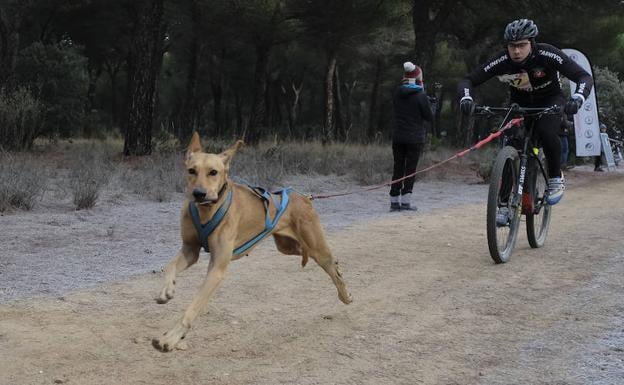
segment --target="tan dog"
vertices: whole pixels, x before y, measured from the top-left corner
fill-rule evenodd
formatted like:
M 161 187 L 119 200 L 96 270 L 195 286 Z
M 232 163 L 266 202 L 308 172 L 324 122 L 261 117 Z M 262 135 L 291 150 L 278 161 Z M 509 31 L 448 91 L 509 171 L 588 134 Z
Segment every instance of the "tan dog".
M 208 245 L 210 252 L 210 259 L 207 276 L 181 319 L 167 332 L 159 338 L 153 340 L 153 346 L 162 351 L 169 351 L 182 345 L 181 343 L 196 317 L 206 306 L 210 297 L 221 282 L 229 263 L 247 254 L 233 255 L 233 250 L 256 236 L 264 229 L 265 219 L 265 209 L 262 201 L 249 187 L 233 183 L 228 176 L 230 161 L 243 142 L 239 141 L 221 154 L 211 154 L 202 152 L 199 135 L 194 133 L 187 152 L 186 161 L 189 199 L 182 208 L 181 221 L 182 247 L 173 260 L 169 262 L 165 269 L 165 283 L 157 302 L 164 303 L 173 298 L 176 275 L 195 263 L 198 259 L 201 246 L 201 242 L 191 217 L 188 206 L 192 201 L 198 205 L 200 219 L 202 224 L 209 220 L 221 205 L 230 189 L 232 190 L 232 198 L 230 207 L 219 226 L 208 236 Z M 347 305 L 353 300 L 347 290 L 338 266 L 331 253 L 324 236 L 318 216 L 308 198 L 295 193 L 290 193 L 290 202 L 271 234 L 274 238 L 278 250 L 285 254 L 303 256 L 302 265 L 306 264 L 308 258 L 314 259 L 329 275 L 337 288 L 339 299 Z M 273 219 L 277 209 L 272 203 L 268 208 Z

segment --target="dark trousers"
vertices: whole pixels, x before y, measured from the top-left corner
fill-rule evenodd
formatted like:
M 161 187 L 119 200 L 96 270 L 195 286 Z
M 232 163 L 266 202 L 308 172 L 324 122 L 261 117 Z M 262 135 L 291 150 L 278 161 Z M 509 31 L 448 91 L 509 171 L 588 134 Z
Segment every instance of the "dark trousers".
M 424 144 L 412 144 L 392 143 L 394 166 L 392 180 L 396 180 L 414 173 L 416 169 L 420 155 L 422 151 Z M 397 196 L 412 193 L 413 186 L 415 180 L 415 176 L 412 176 L 402 181 L 391 184 L 390 196 Z
M 534 130 L 542 145 L 547 162 L 548 170 L 548 174 L 550 178 L 561 176 L 561 141 L 558 134 L 560 121 L 560 116 L 557 115 L 553 116 L 546 116 L 536 120 Z
M 561 176 L 561 141 L 559 137 L 562 115 L 546 115 L 535 120 L 534 133 L 541 143 L 545 156 L 547 160 L 548 174 L 550 178 Z M 563 106 L 564 102 L 563 95 L 557 95 L 526 105 L 520 104 L 524 107 L 546 107 L 554 105 Z

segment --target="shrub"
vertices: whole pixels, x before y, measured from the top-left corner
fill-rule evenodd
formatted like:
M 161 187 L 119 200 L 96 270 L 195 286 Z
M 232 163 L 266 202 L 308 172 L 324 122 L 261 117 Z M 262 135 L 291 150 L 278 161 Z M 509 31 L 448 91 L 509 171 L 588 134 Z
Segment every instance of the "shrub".
M 138 161 L 129 168 L 125 169 L 121 176 L 121 181 L 125 188 L 137 194 L 148 197 L 151 201 L 164 202 L 170 200 L 173 192 L 184 192 L 184 176 L 182 158 L 181 154 L 171 153 L 165 154 L 155 154 L 149 157 L 138 158 Z
M 44 113 L 43 105 L 36 99 L 31 94 L 26 88 L 20 88 L 12 93 L 0 92 L 0 146 L 11 151 L 19 151 L 31 148 L 34 140 L 41 131 L 43 125 Z
M 85 110 L 88 81 L 86 70 L 87 59 L 79 53 L 77 49 L 67 42 L 51 45 L 46 45 L 36 42 L 20 51 L 17 61 L 16 72 L 19 84 L 25 85 L 42 103 L 45 107 L 45 121 L 42 134 L 51 136 L 58 134 L 64 137 L 79 133 L 85 121 Z
M 94 207 L 100 195 L 102 188 L 108 184 L 114 167 L 110 161 L 104 156 L 103 152 L 95 149 L 95 146 L 85 146 L 73 155 L 72 166 L 70 173 L 70 187 L 74 204 L 77 210 L 84 209 L 88 209 Z
M 624 84 L 620 81 L 615 73 L 606 68 L 600 68 L 596 67 L 594 72 L 598 102 L 600 121 L 609 127 L 624 128 L 624 109 L 621 108 L 624 104 Z
M 12 209 L 22 209 L 29 210 L 33 208 L 37 200 L 41 198 L 48 186 L 47 171 L 41 167 L 40 163 L 35 162 L 30 156 L 14 155 L 0 150 L 0 212 L 4 212 Z

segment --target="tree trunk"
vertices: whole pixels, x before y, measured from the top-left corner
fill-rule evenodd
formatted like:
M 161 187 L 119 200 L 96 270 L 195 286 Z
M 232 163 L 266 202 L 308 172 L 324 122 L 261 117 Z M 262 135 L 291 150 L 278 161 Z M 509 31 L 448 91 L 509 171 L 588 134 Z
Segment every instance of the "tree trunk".
M 238 89 L 234 89 L 235 106 L 236 124 L 236 137 L 244 137 L 243 126 L 243 120 L 242 103 L 240 95 L 240 91 Z
M 416 64 L 422 68 L 424 77 L 429 75 L 436 50 L 436 42 L 437 36 L 443 25 L 450 15 L 456 8 L 457 0 L 413 0 L 412 17 L 413 28 L 415 36 L 414 49 Z
M 357 84 L 357 80 L 355 80 L 350 84 L 345 82 L 345 100 L 344 104 L 345 108 L 345 127 L 347 134 L 351 131 L 353 126 L 352 109 L 352 99 L 353 91 Z
M 299 103 L 300 95 L 303 85 L 303 79 L 299 84 L 298 88 L 294 81 L 291 82 L 292 97 L 289 101 L 286 97 L 286 107 L 288 118 L 289 131 L 292 138 L 295 133 L 295 129 L 298 115 L 298 107 Z M 285 96 L 289 94 L 286 89 L 282 84 L 282 92 Z
M 337 141 L 345 141 L 347 136 L 346 129 L 345 121 L 343 112 L 344 108 L 341 89 L 339 73 L 339 68 L 340 67 L 336 66 L 335 73 L 335 81 L 334 85 L 335 89 L 335 123 L 336 121 L 335 137 Z
M 0 6 L 0 89 L 11 90 L 15 89 L 15 83 L 14 72 L 19 48 L 20 36 L 18 31 L 21 18 L 21 15 L 14 15 L 2 6 Z
M 371 99 L 369 111 L 369 120 L 367 134 L 367 140 L 370 142 L 374 140 L 376 133 L 376 126 L 378 110 L 379 88 L 381 80 L 382 64 L 382 59 L 378 56 L 376 60 L 376 64 L 375 71 L 371 93 Z
M 323 129 L 322 143 L 326 144 L 330 142 L 332 137 L 332 132 L 334 128 L 334 81 L 337 59 L 337 55 L 331 51 L 328 56 L 328 63 L 326 71 L 325 86 L 325 115 Z
M 262 125 L 266 130 L 265 134 L 272 131 L 272 118 L 274 111 L 273 111 L 272 88 L 272 83 L 269 75 L 267 70 L 265 83 L 264 102 L 263 102 L 265 107 L 264 116 L 262 120 Z
M 437 102 L 434 123 L 435 121 L 434 127 L 435 131 L 431 133 L 433 136 L 440 137 L 441 127 L 440 129 L 441 112 L 444 101 L 444 100 L 446 96 L 445 88 L 441 87 Z
M 219 137 L 221 133 L 222 125 L 222 98 L 223 94 L 222 85 L 221 74 L 219 74 L 217 79 L 211 80 L 211 86 L 213 98 L 213 114 L 214 128 L 213 133 L 215 137 Z
M 251 144 L 257 144 L 261 136 L 260 127 L 265 118 L 266 110 L 265 101 L 266 103 L 267 74 L 268 62 L 270 51 L 270 47 L 260 45 L 256 47 L 256 62 L 254 78 L 254 83 L 252 99 L 252 106 L 250 114 L 249 123 L 247 128 L 246 141 Z
M 104 67 L 105 71 L 109 76 L 110 81 L 111 85 L 111 97 L 110 101 L 111 125 L 109 128 L 123 126 L 125 125 L 120 124 L 120 120 L 118 110 L 117 92 L 118 84 L 118 76 L 123 64 L 123 60 L 119 56 L 115 55 L 111 55 L 105 60 Z
M 191 10 L 192 36 L 190 46 L 190 57 L 188 61 L 185 96 L 179 121 L 178 138 L 182 143 L 187 143 L 189 140 L 193 131 L 197 128 L 196 124 L 197 110 L 197 76 L 200 57 L 200 35 L 201 11 L 198 0 L 193 0 L 191 4 Z
M 111 85 L 111 128 L 119 123 L 119 120 L 117 110 L 117 73 L 116 72 L 112 73 L 109 73 Z
M 124 155 L 151 155 L 151 143 L 155 114 L 158 80 L 162 63 L 164 33 L 163 12 L 163 0 L 145 0 L 140 3 L 140 9 L 133 36 L 129 61 L 130 86 L 128 103 L 129 108 L 124 149 Z

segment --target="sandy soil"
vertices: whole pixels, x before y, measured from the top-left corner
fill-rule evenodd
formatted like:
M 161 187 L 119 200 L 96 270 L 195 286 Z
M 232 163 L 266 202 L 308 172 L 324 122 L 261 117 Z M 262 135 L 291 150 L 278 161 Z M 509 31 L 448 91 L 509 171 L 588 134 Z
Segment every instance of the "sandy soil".
M 185 309 L 206 271 L 207 257 L 179 277 L 176 298 L 162 306 L 154 301 L 163 281 L 160 270 L 177 249 L 179 201 L 165 204 L 149 203 L 136 198 L 111 198 L 92 211 L 73 212 L 62 206 L 43 207 L 31 212 L 0 216 L 0 384 L 376 384 L 621 384 L 624 377 L 624 202 L 624 172 L 597 173 L 579 167 L 567 174 L 568 190 L 563 202 L 555 208 L 548 241 L 543 249 L 531 250 L 523 233 L 510 263 L 494 266 L 488 255 L 484 223 L 486 187 L 468 177 L 450 181 L 426 180 L 418 183 L 416 202 L 421 209 L 415 213 L 388 213 L 386 190 L 315 203 L 355 301 L 347 307 L 340 302 L 327 275 L 312 262 L 302 270 L 299 259 L 278 254 L 271 241 L 266 241 L 249 256 L 233 263 L 221 288 L 188 334 L 188 350 L 164 354 L 156 351 L 149 341 L 169 328 Z M 347 182 L 320 178 L 292 181 L 295 186 L 309 192 L 342 190 Z

